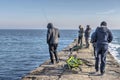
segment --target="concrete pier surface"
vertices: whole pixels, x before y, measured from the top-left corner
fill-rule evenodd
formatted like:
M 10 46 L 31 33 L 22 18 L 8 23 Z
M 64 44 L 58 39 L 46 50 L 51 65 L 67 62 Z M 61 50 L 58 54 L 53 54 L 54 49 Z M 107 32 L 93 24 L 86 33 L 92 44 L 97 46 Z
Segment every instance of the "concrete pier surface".
M 102 76 L 100 75 L 100 71 L 99 73 L 95 73 L 94 64 L 95 66 L 95 60 L 94 58 L 92 45 L 91 44 L 89 48 L 85 48 L 85 46 L 82 46 L 84 47 L 76 51 L 74 51 L 73 50 L 72 55 L 75 55 L 82 60 L 83 64 L 81 65 L 80 66 L 82 70 L 81 72 L 79 69 L 78 67 L 78 69 L 76 68 L 70 69 L 66 67 L 66 60 L 70 57 L 68 57 L 70 53 L 69 49 L 75 46 L 77 41 L 75 40 L 74 42 L 69 45 L 64 49 L 62 51 L 58 53 L 60 60 L 60 62 L 55 64 L 49 64 L 50 62 L 50 60 L 47 61 L 42 64 L 37 68 L 32 71 L 21 79 L 24 80 L 120 80 L 120 65 L 113 57 L 109 52 L 107 56 L 106 70 L 105 74 Z

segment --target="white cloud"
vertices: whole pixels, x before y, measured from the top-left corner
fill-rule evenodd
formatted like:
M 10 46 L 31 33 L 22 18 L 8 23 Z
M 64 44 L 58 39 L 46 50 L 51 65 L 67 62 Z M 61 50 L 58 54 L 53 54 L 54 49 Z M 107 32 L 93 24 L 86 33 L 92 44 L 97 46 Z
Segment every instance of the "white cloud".
M 105 15 L 112 14 L 116 12 L 114 9 L 112 10 L 111 10 L 100 12 L 99 12 L 95 14 Z

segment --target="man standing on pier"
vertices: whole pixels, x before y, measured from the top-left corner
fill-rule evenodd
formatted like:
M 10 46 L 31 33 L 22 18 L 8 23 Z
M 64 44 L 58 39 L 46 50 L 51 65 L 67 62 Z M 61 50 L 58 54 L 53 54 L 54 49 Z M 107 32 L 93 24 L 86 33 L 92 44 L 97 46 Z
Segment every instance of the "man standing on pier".
M 91 31 L 90 25 L 87 25 L 87 27 L 85 31 L 85 36 L 86 48 L 89 48 L 89 39 Z
M 59 30 L 57 28 L 53 27 L 53 24 L 52 23 L 48 23 L 47 28 L 48 28 L 48 31 L 47 31 L 47 43 L 49 47 L 50 59 L 51 59 L 51 63 L 54 64 L 54 57 L 55 57 L 56 63 L 58 63 L 59 61 L 57 53 L 58 39 L 60 37 Z M 53 57 L 53 56 L 55 56 Z
M 83 36 L 84 30 L 82 26 L 80 25 L 79 24 L 79 29 L 78 34 L 79 32 L 78 39 L 78 44 L 80 44 L 81 48 L 83 44 L 82 43 Z
M 95 68 L 97 73 L 99 70 L 99 60 L 101 60 L 100 69 L 101 74 L 102 76 L 105 72 L 106 58 L 106 56 L 108 52 L 108 43 L 110 43 L 113 39 L 113 37 L 111 31 L 107 28 L 107 24 L 105 21 L 101 22 L 100 27 L 97 28 L 95 32 L 93 37 L 91 38 L 93 38 L 93 42 L 96 42 L 96 48 L 97 52 L 96 55 Z M 102 57 L 101 58 L 101 59 L 98 58 Z

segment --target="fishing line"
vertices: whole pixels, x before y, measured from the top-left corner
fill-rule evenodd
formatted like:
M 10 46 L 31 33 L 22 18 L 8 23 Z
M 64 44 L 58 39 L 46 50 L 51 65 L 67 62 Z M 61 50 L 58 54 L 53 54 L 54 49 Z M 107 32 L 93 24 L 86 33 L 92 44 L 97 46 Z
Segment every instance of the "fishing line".
M 42 7 L 41 10 L 45 19 L 46 23 L 50 22 L 49 21 L 46 13 L 44 9 Z

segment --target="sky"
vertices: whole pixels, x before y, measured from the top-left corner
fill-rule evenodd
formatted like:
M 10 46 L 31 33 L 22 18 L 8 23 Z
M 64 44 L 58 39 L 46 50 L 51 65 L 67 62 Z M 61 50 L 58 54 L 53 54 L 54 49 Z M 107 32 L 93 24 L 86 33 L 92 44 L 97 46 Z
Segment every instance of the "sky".
M 52 22 L 55 27 L 62 29 L 78 29 L 78 26 L 81 25 L 84 27 L 86 27 L 86 25 L 90 25 L 93 29 L 100 25 L 100 24 L 102 21 L 106 21 L 110 29 L 120 29 L 120 0 L 0 0 L 0 29 L 46 29 L 47 24 L 50 22 Z

